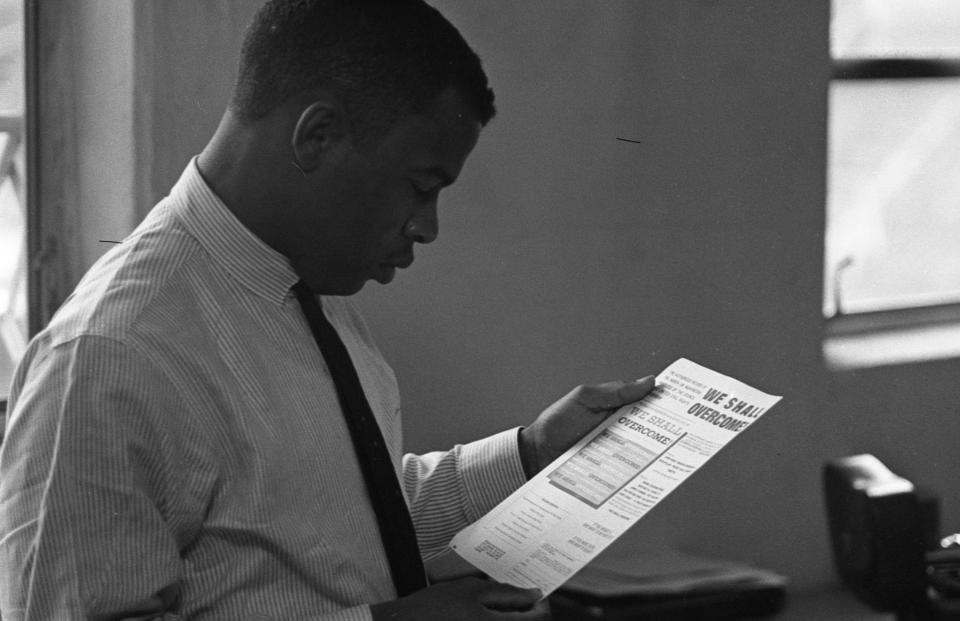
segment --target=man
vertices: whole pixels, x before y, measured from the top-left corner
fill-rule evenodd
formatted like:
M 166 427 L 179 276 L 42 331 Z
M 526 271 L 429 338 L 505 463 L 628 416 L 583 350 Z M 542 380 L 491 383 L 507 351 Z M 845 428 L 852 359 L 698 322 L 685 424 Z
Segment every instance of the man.
M 448 21 L 419 0 L 272 0 L 260 10 L 245 39 L 235 94 L 213 139 L 136 231 L 92 268 L 48 327 L 33 342 L 15 377 L 6 437 L 0 456 L 0 600 L 3 621 L 61 619 L 412 619 L 544 619 L 538 593 L 473 577 L 427 586 L 422 576 L 402 576 L 405 559 L 390 551 L 392 520 L 413 522 L 414 544 L 426 558 L 441 553 L 454 533 L 476 519 L 622 404 L 641 399 L 652 387 L 652 379 L 580 387 L 540 414 L 531 425 L 446 451 L 402 458 L 399 397 L 396 382 L 348 297 L 370 280 L 386 283 L 413 261 L 413 246 L 437 238 L 437 194 L 455 180 L 495 109 L 479 60 Z M 344 349 L 378 433 L 363 441 L 354 437 L 357 412 L 321 334 L 327 321 Z M 386 455 L 392 485 L 398 472 L 408 507 L 385 518 L 367 450 Z M 418 586 L 404 594 L 398 584 L 411 577 Z

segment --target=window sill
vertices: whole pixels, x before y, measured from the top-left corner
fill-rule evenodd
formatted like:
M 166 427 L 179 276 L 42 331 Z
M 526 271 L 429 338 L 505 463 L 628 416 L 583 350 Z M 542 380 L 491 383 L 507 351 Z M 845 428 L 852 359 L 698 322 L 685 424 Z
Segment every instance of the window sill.
M 939 306 L 867 313 L 832 318 L 827 320 L 823 351 L 825 362 L 830 370 L 846 370 L 915 363 L 960 357 L 960 303 Z

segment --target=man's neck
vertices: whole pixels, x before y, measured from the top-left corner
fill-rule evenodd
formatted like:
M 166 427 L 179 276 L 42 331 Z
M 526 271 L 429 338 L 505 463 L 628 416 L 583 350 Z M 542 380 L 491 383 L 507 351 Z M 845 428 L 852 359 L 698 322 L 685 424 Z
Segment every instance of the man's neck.
M 274 216 L 283 206 L 284 200 L 283 188 L 288 187 L 286 179 L 294 173 L 299 174 L 290 164 L 287 170 L 278 163 L 284 159 L 269 139 L 272 130 L 255 124 L 244 124 L 229 111 L 224 116 L 214 135 L 198 157 L 197 166 L 204 180 L 240 222 L 266 243 L 282 253 L 282 238 L 272 225 L 276 220 Z

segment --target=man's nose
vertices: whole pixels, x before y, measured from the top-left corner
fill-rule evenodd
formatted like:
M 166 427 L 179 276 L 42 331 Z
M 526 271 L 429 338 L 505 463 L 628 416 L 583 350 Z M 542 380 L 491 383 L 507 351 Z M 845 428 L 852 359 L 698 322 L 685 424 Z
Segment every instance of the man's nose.
M 438 237 L 438 221 L 436 207 L 435 203 L 431 207 L 421 210 L 408 220 L 404 228 L 404 235 L 417 243 L 426 244 L 433 242 Z

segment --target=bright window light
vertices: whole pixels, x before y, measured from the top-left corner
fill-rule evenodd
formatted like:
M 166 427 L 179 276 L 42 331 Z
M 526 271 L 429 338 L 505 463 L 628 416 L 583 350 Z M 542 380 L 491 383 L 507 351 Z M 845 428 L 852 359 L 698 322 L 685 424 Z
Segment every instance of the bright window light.
M 831 33 L 831 46 L 834 59 L 915 57 L 960 59 L 960 3 L 955 0 L 834 0 Z
M 0 0 L 0 401 L 6 398 L 13 367 L 22 354 L 26 344 L 27 333 L 25 232 L 26 224 L 24 136 L 23 132 L 24 86 L 23 0 Z
M 878 80 L 834 81 L 830 93 L 829 162 L 824 311 L 830 317 L 840 304 L 845 313 L 938 304 L 960 301 L 960 86 L 960 78 L 926 80 Z

